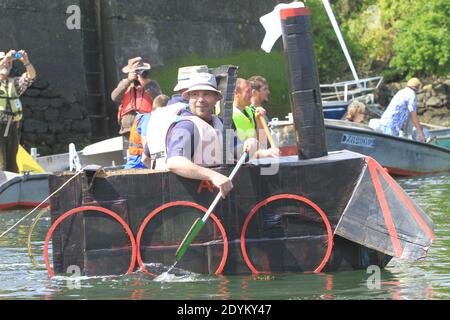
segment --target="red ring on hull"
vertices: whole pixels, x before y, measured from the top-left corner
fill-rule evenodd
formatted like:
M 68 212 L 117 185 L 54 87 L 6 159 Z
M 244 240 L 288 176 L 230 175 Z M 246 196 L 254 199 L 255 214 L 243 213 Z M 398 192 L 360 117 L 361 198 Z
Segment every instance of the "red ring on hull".
M 318 266 L 314 271 L 314 273 L 320 273 L 330 258 L 333 246 L 333 235 L 330 223 L 326 215 L 321 208 L 312 201 L 304 197 L 296 195 L 290 194 L 281 194 L 279 195 L 272 196 L 258 203 L 250 212 L 246 218 L 242 229 L 240 241 L 243 258 L 250 270 L 255 274 L 262 273 L 256 269 L 250 260 L 247 253 L 245 242 L 245 237 L 248 225 L 251 219 L 262 206 L 266 205 L 271 202 L 282 199 L 291 199 L 299 201 L 305 203 L 311 207 L 318 212 L 324 222 L 327 230 L 327 234 L 328 240 L 327 250 L 324 257 L 321 262 Z
M 153 276 L 157 276 L 149 272 L 148 271 L 143 263 L 140 251 L 140 244 L 143 232 L 148 223 L 155 215 L 168 208 L 176 206 L 189 206 L 200 210 L 206 213 L 207 209 L 199 204 L 187 201 L 175 201 L 160 206 L 152 211 L 144 220 L 141 225 L 137 235 L 137 260 L 140 267 L 142 271 Z M 225 229 L 218 218 L 212 212 L 210 216 L 214 222 L 215 222 L 221 233 L 223 240 L 224 244 L 223 255 L 220 264 L 214 274 L 221 274 L 225 265 L 227 259 L 228 253 L 228 241 Z
M 112 217 L 120 223 L 124 228 L 131 241 L 132 247 L 132 256 L 130 264 L 126 274 L 132 273 L 136 262 L 136 255 L 137 249 L 135 240 L 132 232 L 127 223 L 119 216 L 114 212 L 108 209 L 102 207 L 90 206 L 80 206 L 82 207 L 75 208 L 68 211 L 59 217 L 53 224 L 47 233 L 45 240 L 44 249 L 44 256 L 46 267 L 50 277 L 52 277 L 55 275 L 50 265 L 48 257 L 48 245 L 51 237 L 55 229 L 63 220 L 72 215 L 81 211 L 96 211 L 104 213 Z

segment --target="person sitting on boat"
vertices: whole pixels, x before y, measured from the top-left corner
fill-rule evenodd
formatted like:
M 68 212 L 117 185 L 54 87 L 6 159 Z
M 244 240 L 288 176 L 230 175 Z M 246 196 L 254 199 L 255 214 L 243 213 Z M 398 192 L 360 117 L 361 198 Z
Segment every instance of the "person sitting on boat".
M 250 107 L 252 90 L 249 81 L 242 78 L 237 78 L 233 95 L 233 123 L 232 127 L 236 130 L 237 137 L 242 141 L 248 138 L 257 138 L 257 126 L 255 114 L 256 114 L 256 110 Z
M 417 101 L 416 94 L 422 85 L 419 79 L 415 78 L 411 78 L 407 83 L 407 87 L 397 92 L 382 115 L 380 122 L 380 126 L 384 133 L 396 136 L 400 136 L 400 131 L 404 126 L 408 120 L 408 116 L 409 116 L 419 136 L 420 141 L 425 142 L 425 136 L 416 112 L 417 106 Z
M 261 106 L 253 107 L 250 106 L 252 94 L 252 89 L 249 81 L 242 78 L 237 78 L 233 96 L 233 122 L 232 127 L 236 132 L 237 137 L 240 141 L 244 141 L 249 138 L 259 138 L 259 141 L 267 141 L 264 130 L 260 122 L 255 120 L 260 113 L 263 117 L 266 112 Z M 279 149 L 275 148 L 270 148 L 265 150 L 261 148 L 260 153 L 268 157 L 279 157 Z
M 16 51 L 11 49 L 8 53 L 0 52 L 0 171 L 5 171 L 18 172 L 16 157 L 18 151 L 20 138 L 20 121 L 22 118 L 22 105 L 19 98 L 33 82 L 36 76 L 36 72 L 29 59 L 27 52 L 23 50 Z M 23 63 L 26 70 L 20 77 L 9 77 L 13 64 L 13 60 L 17 60 Z
M 250 108 L 255 114 L 260 113 L 262 114 L 267 122 L 269 122 L 267 116 L 266 111 L 263 105 L 269 102 L 269 97 L 270 93 L 268 80 L 263 77 L 259 75 L 256 75 L 249 78 L 248 80 L 251 87 L 251 99 Z M 259 139 L 261 141 L 265 141 L 266 138 L 264 130 L 261 130 L 260 124 L 257 120 L 257 124 Z
M 168 105 L 181 102 L 186 104 L 189 102 L 183 98 L 182 94 L 188 89 L 189 81 L 192 76 L 199 73 L 208 73 L 208 65 L 198 65 L 196 66 L 190 66 L 182 67 L 178 69 L 177 83 L 173 90 L 175 92 L 170 99 L 167 104 Z
M 345 120 L 356 123 L 360 123 L 364 121 L 366 108 L 365 104 L 359 101 L 353 101 L 348 107 L 347 113 L 345 117 Z
M 187 178 L 211 181 L 221 192 L 222 197 L 226 196 L 233 186 L 229 178 L 209 168 L 223 164 L 223 123 L 214 113 L 216 103 L 222 98 L 222 93 L 217 89 L 216 78 L 210 73 L 200 73 L 191 78 L 189 88 L 182 94 L 189 102 L 188 108 L 183 108 L 184 104 L 180 103 L 168 106 L 159 113 L 167 119 L 172 119 L 168 126 L 164 125 L 158 126 L 161 122 L 157 116 L 152 116 L 149 123 L 147 132 L 148 142 L 144 148 L 145 157 L 151 161 L 151 167 L 156 163 L 155 169 L 165 169 Z M 266 157 L 265 153 L 257 149 L 258 141 L 254 138 L 250 138 L 240 145 L 236 144 L 238 139 L 234 139 L 235 147 L 233 154 L 238 154 L 237 150 L 248 150 L 251 155 L 258 157 Z M 164 150 L 160 150 L 162 141 Z M 164 129 L 167 134 L 161 134 Z
M 152 111 L 154 98 L 161 94 L 161 90 L 159 84 L 154 80 L 149 77 L 150 64 L 144 63 L 142 57 L 136 57 L 128 60 L 128 65 L 122 68 L 122 72 L 128 74 L 127 78 L 121 80 L 116 88 L 112 91 L 111 96 L 113 101 L 120 104 L 117 115 L 118 120 L 120 127 L 119 134 L 124 135 L 125 144 L 126 146 L 136 113 L 148 113 Z
M 127 162 L 124 168 L 128 169 L 132 168 L 137 169 L 146 167 L 142 161 L 143 147 L 146 142 L 146 132 L 148 123 L 152 113 L 142 113 L 136 115 L 135 120 L 131 128 L 129 140 Z M 168 95 L 160 94 L 154 99 L 153 104 L 153 112 L 159 108 L 166 106 L 169 100 Z

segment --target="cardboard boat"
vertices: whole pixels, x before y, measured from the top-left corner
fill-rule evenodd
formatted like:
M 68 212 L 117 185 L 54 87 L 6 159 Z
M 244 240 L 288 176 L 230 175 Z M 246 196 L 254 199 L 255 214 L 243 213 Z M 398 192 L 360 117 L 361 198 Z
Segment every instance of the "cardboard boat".
M 220 201 L 210 218 L 190 246 L 176 268 L 204 274 L 228 274 L 306 272 L 323 272 L 359 269 L 374 265 L 384 267 L 393 256 L 408 259 L 420 259 L 424 257 L 434 237 L 432 220 L 407 195 L 376 161 L 363 155 L 345 150 L 327 153 L 327 148 L 319 86 L 309 25 L 309 12 L 307 8 L 288 8 L 280 11 L 285 52 L 288 63 L 292 110 L 297 144 L 297 156 L 256 160 L 243 165 L 233 180 L 234 188 L 225 200 Z M 86 170 L 71 181 L 64 189 L 51 199 L 52 226 L 46 236 L 44 250 L 46 264 L 50 275 L 65 273 L 77 266 L 82 274 L 89 275 L 120 274 L 133 272 L 139 269 L 154 275 L 161 271 L 161 267 L 172 265 L 175 260 L 175 252 L 195 219 L 203 215 L 211 203 L 217 192 L 209 182 L 183 178 L 167 171 L 139 170 L 115 170 L 98 168 L 98 170 Z M 211 71 L 215 74 L 224 97 L 220 107 L 225 130 L 231 128 L 232 94 L 237 74 L 237 67 L 223 66 Z M 54 190 L 64 182 L 73 177 L 74 173 L 58 173 L 49 178 L 50 190 Z M 234 164 L 226 164 L 214 169 L 228 176 Z M 50 240 L 52 244 L 52 259 L 48 255 Z

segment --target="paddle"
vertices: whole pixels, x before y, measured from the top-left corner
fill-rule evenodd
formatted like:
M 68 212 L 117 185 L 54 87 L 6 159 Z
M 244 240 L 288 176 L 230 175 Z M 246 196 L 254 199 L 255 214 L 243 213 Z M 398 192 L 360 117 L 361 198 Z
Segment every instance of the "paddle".
M 176 261 L 169 269 L 167 272 L 168 274 L 182 258 L 190 244 L 202 228 L 211 214 L 221 197 L 220 191 L 210 206 L 207 211 L 201 219 L 199 218 L 196 219 L 181 243 L 176 252 L 175 257 Z M 231 181 L 243 163 L 244 163 L 246 158 L 249 152 L 247 151 L 243 153 L 243 154 L 229 176 L 229 178 Z
M 273 140 L 273 138 L 266 122 L 263 115 L 259 114 L 258 113 L 257 118 L 260 122 L 266 134 L 267 138 L 269 141 L 270 145 L 272 148 L 276 148 L 276 146 Z

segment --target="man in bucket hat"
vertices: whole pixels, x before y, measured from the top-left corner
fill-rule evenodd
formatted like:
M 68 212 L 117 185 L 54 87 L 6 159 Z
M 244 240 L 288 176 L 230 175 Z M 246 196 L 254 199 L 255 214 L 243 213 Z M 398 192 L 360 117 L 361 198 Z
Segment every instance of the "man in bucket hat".
M 417 101 L 416 94 L 420 89 L 422 84 L 418 78 L 411 78 L 407 83 L 406 88 L 402 89 L 396 93 L 381 117 L 380 122 L 380 127 L 384 133 L 396 136 L 400 136 L 400 131 L 405 127 L 410 119 L 410 120 L 416 129 L 421 142 L 425 142 L 425 136 L 419 121 L 416 110 L 417 108 Z
M 127 74 L 127 78 L 121 80 L 118 85 L 111 94 L 111 97 L 113 101 L 120 104 L 117 115 L 120 126 L 119 134 L 123 134 L 126 141 L 127 141 L 136 113 L 148 113 L 152 111 L 153 99 L 162 93 L 159 84 L 154 80 L 150 79 L 149 75 L 149 71 L 151 68 L 150 64 L 144 63 L 142 57 L 136 57 L 128 60 L 128 64 L 122 68 L 122 72 Z
M 189 86 L 189 82 L 192 77 L 199 73 L 208 73 L 208 65 L 198 65 L 196 66 L 188 66 L 179 68 L 178 71 L 177 83 L 173 90 L 176 94 L 172 95 L 171 99 L 169 100 L 168 105 L 174 104 L 179 102 L 188 103 L 188 101 L 182 97 L 183 92 L 187 90 Z
M 20 139 L 20 121 L 22 118 L 22 106 L 19 98 L 33 82 L 36 76 L 36 72 L 33 66 L 29 60 L 27 52 L 23 50 L 17 51 L 11 49 L 8 53 L 0 52 L 0 171 L 5 171 L 18 172 L 16 157 L 18 150 Z M 13 64 L 13 60 L 17 60 L 23 63 L 26 71 L 19 77 L 9 77 L 10 72 Z

